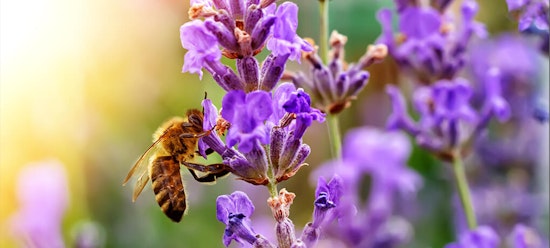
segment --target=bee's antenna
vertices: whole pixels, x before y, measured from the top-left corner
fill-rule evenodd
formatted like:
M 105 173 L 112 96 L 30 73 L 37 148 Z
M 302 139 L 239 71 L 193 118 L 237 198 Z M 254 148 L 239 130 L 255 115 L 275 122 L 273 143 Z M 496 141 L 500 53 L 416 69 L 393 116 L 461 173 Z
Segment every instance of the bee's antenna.
M 204 98 L 203 101 L 207 99 L 207 93 L 205 90 L 204 94 Z M 204 107 L 203 105 L 202 110 L 203 116 L 204 114 Z

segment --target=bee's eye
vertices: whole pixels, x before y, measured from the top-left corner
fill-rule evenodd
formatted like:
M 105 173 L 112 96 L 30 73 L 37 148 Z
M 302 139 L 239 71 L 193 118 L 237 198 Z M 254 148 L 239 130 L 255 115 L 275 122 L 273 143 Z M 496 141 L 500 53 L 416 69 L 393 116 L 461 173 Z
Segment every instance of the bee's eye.
M 202 121 L 200 117 L 196 115 L 193 114 L 188 117 L 189 122 L 194 125 L 197 126 L 203 127 L 202 126 Z

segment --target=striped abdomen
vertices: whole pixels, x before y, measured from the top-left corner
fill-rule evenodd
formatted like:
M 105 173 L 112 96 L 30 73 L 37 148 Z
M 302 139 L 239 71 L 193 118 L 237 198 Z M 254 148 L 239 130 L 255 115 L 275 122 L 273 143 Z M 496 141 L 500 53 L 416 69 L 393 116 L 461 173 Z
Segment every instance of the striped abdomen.
M 150 170 L 150 176 L 152 183 L 152 187 L 154 191 L 156 200 L 164 213 L 172 220 L 175 222 L 180 222 L 186 209 L 186 198 L 183 184 L 180 172 L 180 167 L 178 162 L 176 162 L 172 156 L 162 156 L 153 160 Z

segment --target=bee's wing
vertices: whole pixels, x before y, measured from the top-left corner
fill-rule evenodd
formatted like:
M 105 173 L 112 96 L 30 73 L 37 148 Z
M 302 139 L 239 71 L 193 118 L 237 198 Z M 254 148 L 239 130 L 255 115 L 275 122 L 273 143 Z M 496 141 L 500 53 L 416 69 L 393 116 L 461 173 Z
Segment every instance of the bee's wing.
M 123 187 L 127 183 L 134 174 L 139 175 L 134 188 L 132 201 L 135 201 L 149 180 L 148 169 L 149 157 L 153 154 L 158 150 L 162 148 L 158 144 L 161 142 L 168 130 L 168 127 L 161 136 L 150 146 L 147 149 L 140 157 L 128 173 L 125 179 L 124 178 Z

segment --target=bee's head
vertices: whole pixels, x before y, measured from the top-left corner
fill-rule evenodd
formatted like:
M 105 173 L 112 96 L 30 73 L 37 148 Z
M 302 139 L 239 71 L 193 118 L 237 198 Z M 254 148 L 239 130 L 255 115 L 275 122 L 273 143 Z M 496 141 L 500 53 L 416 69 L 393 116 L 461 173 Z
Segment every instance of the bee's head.
M 203 113 L 200 111 L 196 109 L 191 109 L 187 111 L 188 122 L 192 124 L 192 125 L 201 129 L 202 131 L 203 121 Z

